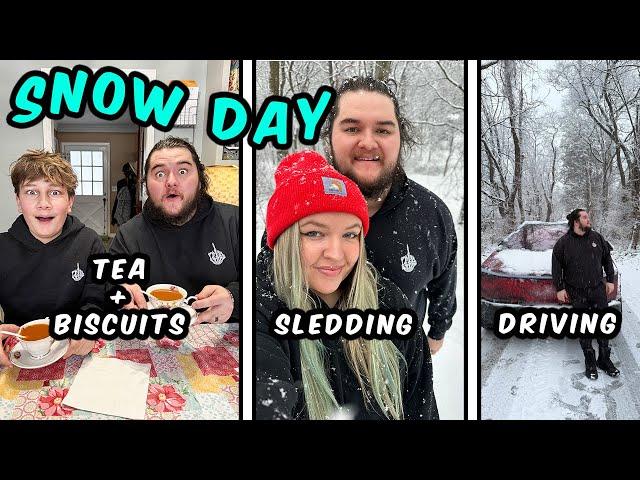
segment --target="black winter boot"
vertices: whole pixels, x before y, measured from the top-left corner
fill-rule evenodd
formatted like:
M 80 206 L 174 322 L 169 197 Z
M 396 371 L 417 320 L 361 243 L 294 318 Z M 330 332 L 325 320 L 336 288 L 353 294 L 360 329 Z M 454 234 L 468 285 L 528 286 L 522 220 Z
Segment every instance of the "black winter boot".
M 610 377 L 616 377 L 621 373 L 614 365 L 610 358 L 610 347 L 599 347 L 599 354 L 597 362 L 597 367 L 605 371 Z
M 595 352 L 592 347 L 584 350 L 585 360 L 585 376 L 592 380 L 597 380 L 598 376 L 596 365 Z

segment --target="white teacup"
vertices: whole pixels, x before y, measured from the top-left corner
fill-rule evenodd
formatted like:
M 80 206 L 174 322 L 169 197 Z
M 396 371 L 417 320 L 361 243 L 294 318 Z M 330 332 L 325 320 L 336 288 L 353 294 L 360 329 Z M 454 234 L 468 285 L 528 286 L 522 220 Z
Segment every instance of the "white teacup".
M 147 288 L 147 289 L 144 293 L 152 307 L 153 308 L 167 308 L 169 309 L 189 305 L 190 300 L 197 300 L 197 296 L 187 296 L 187 291 L 181 287 L 171 284 L 156 284 Z M 180 297 L 172 300 L 158 298 L 153 293 L 158 290 L 167 290 L 180 295 Z M 159 293 L 155 294 L 159 296 Z
M 49 352 L 54 341 L 55 340 L 50 335 L 38 340 L 31 340 L 19 339 L 20 342 L 29 355 L 36 359 L 45 357 Z M 23 329 L 28 326 L 38 324 L 46 324 L 48 329 L 50 321 L 48 317 L 47 318 L 34 320 L 26 323 L 22 325 L 18 333 L 23 334 Z

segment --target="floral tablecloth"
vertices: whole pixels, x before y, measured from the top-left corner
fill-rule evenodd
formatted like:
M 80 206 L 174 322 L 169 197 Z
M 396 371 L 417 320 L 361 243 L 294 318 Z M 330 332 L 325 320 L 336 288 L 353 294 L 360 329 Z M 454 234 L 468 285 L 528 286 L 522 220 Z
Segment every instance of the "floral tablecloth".
M 202 324 L 191 327 L 188 337 L 175 346 L 161 347 L 153 340 L 129 340 L 97 341 L 91 355 L 114 357 L 151 365 L 149 389 L 145 419 L 239 419 L 239 341 L 238 324 Z M 73 409 L 61 404 L 83 361 L 83 357 L 75 356 L 66 359 L 62 359 L 44 368 L 29 370 L 16 367 L 0 369 L 0 419 L 118 419 L 112 416 Z

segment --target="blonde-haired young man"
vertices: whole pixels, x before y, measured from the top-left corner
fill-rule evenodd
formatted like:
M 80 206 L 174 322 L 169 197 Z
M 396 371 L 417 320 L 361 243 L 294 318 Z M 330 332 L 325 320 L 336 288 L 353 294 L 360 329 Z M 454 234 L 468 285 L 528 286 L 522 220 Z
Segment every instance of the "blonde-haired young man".
M 0 325 L 0 330 L 12 331 L 14 327 L 35 319 L 49 317 L 58 313 L 94 307 L 102 308 L 106 287 L 93 282 L 87 258 L 93 254 L 106 252 L 99 236 L 70 214 L 74 201 L 77 178 L 70 164 L 59 155 L 39 150 L 29 150 L 11 165 L 11 178 L 20 214 L 8 231 L 0 234 L 0 250 L 4 258 L 0 264 L 0 304 L 4 312 L 5 325 Z M 95 342 L 87 340 L 71 340 L 65 359 L 72 354 L 85 355 L 91 351 Z M 4 350 L 0 348 L 0 365 L 11 366 Z

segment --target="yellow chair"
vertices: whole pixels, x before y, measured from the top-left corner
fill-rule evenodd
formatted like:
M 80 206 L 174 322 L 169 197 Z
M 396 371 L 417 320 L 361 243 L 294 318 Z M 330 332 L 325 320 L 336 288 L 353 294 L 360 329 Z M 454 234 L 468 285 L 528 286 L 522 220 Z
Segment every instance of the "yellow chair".
M 215 165 L 206 167 L 206 172 L 209 178 L 209 187 L 208 192 L 212 197 L 216 201 L 235 205 L 239 206 L 239 167 L 232 165 Z

